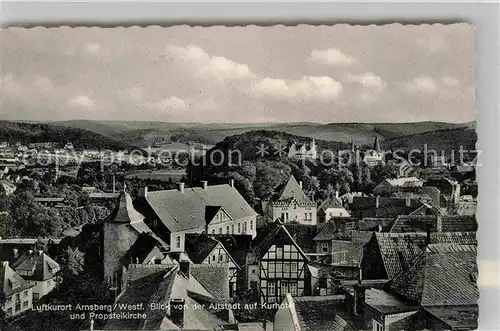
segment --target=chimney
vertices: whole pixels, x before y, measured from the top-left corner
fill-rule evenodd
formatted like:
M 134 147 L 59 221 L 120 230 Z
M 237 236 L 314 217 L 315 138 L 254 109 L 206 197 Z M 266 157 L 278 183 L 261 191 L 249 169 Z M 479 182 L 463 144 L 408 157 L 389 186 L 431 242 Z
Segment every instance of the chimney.
M 14 259 L 17 259 L 19 256 L 19 252 L 17 248 L 14 248 L 13 251 L 13 255 Z
M 229 181 L 229 185 L 232 187 L 234 187 L 234 179 L 230 179 Z
M 179 182 L 178 185 L 178 189 L 180 193 L 184 193 L 184 185 L 186 185 L 182 182 Z
M 7 261 L 2 261 L 2 264 L 4 268 L 7 268 L 9 266 L 9 262 Z
M 377 195 L 376 197 L 375 206 L 377 208 L 381 207 L 380 206 L 380 196 Z
M 187 277 L 189 277 L 190 273 L 190 262 L 188 261 L 181 261 L 179 262 L 179 266 L 180 272 L 181 272 Z
M 44 251 L 43 253 L 43 250 L 39 250 L 38 253 L 39 255 L 43 255 Z
M 33 250 L 29 250 L 28 253 L 30 255 L 34 254 L 33 253 Z
M 184 325 L 183 320 L 184 322 L 184 307 L 185 303 L 184 299 L 178 299 L 174 298 L 170 300 L 170 320 L 180 328 L 183 329 Z
M 405 201 L 406 203 L 406 207 L 411 207 L 411 201 L 410 197 L 406 197 Z
M 148 197 L 148 186 L 144 186 L 143 191 L 143 197 L 146 198 Z
M 299 181 L 299 185 L 302 190 L 303 187 L 303 182 L 301 181 Z
M 208 185 L 207 181 L 201 181 L 201 186 L 203 190 L 206 190 L 207 188 L 207 183 Z
M 436 231 L 438 232 L 442 232 L 442 217 L 439 213 L 436 217 L 437 218 L 436 227 Z
M 337 189 L 335 192 L 335 196 L 338 200 L 339 198 L 339 192 Z
M 378 227 L 378 232 L 382 232 L 383 229 L 381 224 L 379 224 Z

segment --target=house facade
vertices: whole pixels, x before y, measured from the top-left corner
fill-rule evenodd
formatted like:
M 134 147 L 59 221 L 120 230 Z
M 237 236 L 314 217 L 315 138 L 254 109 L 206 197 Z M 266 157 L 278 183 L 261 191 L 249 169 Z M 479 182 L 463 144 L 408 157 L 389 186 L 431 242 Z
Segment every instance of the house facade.
M 59 264 L 42 251 L 35 252 L 30 250 L 21 256 L 12 266 L 15 271 L 25 280 L 30 282 L 35 285 L 32 289 L 33 297 L 33 301 L 35 302 L 55 289 L 57 282 L 56 275 L 61 269 Z
M 316 204 L 306 195 L 302 189 L 302 184 L 298 182 L 292 175 L 286 184 L 278 194 L 276 198 L 271 201 L 269 205 L 269 212 L 272 219 L 274 221 L 278 219 L 284 223 L 294 222 L 307 225 L 317 225 L 317 209 Z
M 10 267 L 8 261 L 3 261 L 0 267 L 0 282 L 1 280 L 0 294 L 4 299 L 4 301 L 0 307 L 8 319 L 19 315 L 31 309 L 32 309 L 33 289 L 35 285 L 30 282 L 23 279 L 14 269 Z
M 345 209 L 341 202 L 337 191 L 335 194 L 328 197 L 322 202 L 318 208 L 318 215 L 317 219 L 320 224 L 327 221 L 333 217 L 351 217 L 350 213 Z
M 310 289 L 308 285 L 310 282 L 310 275 L 307 267 L 308 259 L 306 255 L 293 239 L 289 232 L 280 221 L 268 224 L 255 239 L 253 245 L 253 264 L 258 265 L 259 287 L 260 299 L 261 303 L 280 303 L 288 292 L 293 296 L 302 296 L 310 294 Z

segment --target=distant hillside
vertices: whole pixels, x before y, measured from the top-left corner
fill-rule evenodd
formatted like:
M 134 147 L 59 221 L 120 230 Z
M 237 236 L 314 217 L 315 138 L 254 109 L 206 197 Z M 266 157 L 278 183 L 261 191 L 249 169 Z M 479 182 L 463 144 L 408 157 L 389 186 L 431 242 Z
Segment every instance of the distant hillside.
M 90 131 L 74 128 L 42 123 L 27 123 L 4 121 L 0 121 L 0 141 L 6 141 L 10 143 L 16 142 L 20 142 L 24 144 L 49 141 L 64 144 L 71 141 L 75 148 L 82 149 L 102 149 L 121 150 L 134 148 L 131 145 Z
M 333 123 L 329 124 L 309 123 L 270 123 L 250 124 L 238 123 L 234 124 L 218 123 L 207 124 L 193 123 L 140 122 L 110 121 L 92 121 L 74 120 L 76 121 L 56 122 L 60 125 L 89 130 L 133 145 L 146 146 L 162 140 L 170 140 L 182 142 L 193 142 L 212 145 L 223 140 L 227 137 L 257 130 L 268 130 L 285 132 L 293 135 L 313 138 L 328 141 L 338 141 L 349 142 L 353 139 L 356 144 L 371 144 L 376 134 L 384 139 L 429 132 L 429 131 L 471 127 L 476 123 L 468 123 L 460 124 L 435 122 L 399 123 Z
M 453 149 L 457 154 L 462 145 L 463 149 L 474 150 L 477 140 L 477 134 L 473 125 L 467 128 L 459 128 L 440 130 L 421 133 L 386 139 L 382 143 L 382 147 L 388 149 L 407 149 L 405 150 L 417 149 L 422 150 L 425 143 L 427 144 L 427 148 L 438 151 L 445 150 L 448 154 Z

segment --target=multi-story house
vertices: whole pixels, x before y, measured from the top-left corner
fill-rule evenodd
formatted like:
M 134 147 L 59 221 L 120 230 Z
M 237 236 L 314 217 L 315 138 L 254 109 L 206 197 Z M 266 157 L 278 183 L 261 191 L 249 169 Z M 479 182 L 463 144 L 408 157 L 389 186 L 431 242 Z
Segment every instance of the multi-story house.
M 292 237 L 284 225 L 279 221 L 267 224 L 254 240 L 252 244 L 252 250 L 247 260 L 249 264 L 253 264 L 258 266 L 258 287 L 261 303 L 280 303 L 288 292 L 293 296 L 302 296 L 310 294 L 310 275 L 307 266 L 309 259 Z
M 8 261 L 3 261 L 0 267 L 0 279 L 1 283 L 0 290 L 0 296 L 3 302 L 0 302 L 0 306 L 4 313 L 6 318 L 14 317 L 23 313 L 32 308 L 32 300 L 33 294 L 32 290 L 35 285 L 30 282 L 25 280 L 10 267 Z
M 268 211 L 273 221 L 279 219 L 282 223 L 295 222 L 307 225 L 316 225 L 317 219 L 317 212 L 316 203 L 312 201 L 304 192 L 302 188 L 302 183 L 297 181 L 292 175 L 286 184 L 272 201 L 268 205 Z
M 385 179 L 380 183 L 373 189 L 374 194 L 379 195 L 389 195 L 395 192 L 399 191 L 403 189 L 423 187 L 423 181 L 415 177 L 400 177 L 395 179 Z
M 32 289 L 34 302 L 51 292 L 57 285 L 56 273 L 61 269 L 58 263 L 42 251 L 35 252 L 31 250 L 21 256 L 12 266 L 15 271 L 25 280 L 30 282 L 36 286 Z
M 229 270 L 229 296 L 232 297 L 236 293 L 238 280 L 238 272 L 242 269 L 233 258 L 224 245 L 215 238 L 204 234 L 187 234 L 185 237 L 185 252 L 193 264 L 212 264 L 210 265 L 224 264 L 228 266 Z
M 328 197 L 322 202 L 318 208 L 318 223 L 326 222 L 333 217 L 349 217 L 351 216 L 347 210 L 345 209 L 340 200 L 338 194 L 338 190 L 335 194 Z
M 213 234 L 246 234 L 256 237 L 256 220 L 257 214 L 236 189 L 232 180 L 229 184 L 208 186 L 205 180 L 200 187 L 185 188 L 183 183 L 178 183 L 178 189 L 149 192 L 145 189 L 143 194 L 145 201 L 144 212 L 147 216 L 147 222 L 150 227 L 157 235 L 168 243 L 172 252 L 183 252 L 185 247 L 185 235 L 190 234 L 202 233 Z

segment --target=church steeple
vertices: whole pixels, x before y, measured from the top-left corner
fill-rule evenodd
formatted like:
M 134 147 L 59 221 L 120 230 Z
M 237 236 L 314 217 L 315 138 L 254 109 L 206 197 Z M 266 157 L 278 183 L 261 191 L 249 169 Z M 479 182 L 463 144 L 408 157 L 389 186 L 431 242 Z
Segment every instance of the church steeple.
M 355 152 L 355 147 L 354 142 L 355 141 L 351 140 L 351 152 Z
M 379 141 L 378 136 L 376 136 L 374 141 L 373 150 L 380 152 L 381 150 Z

